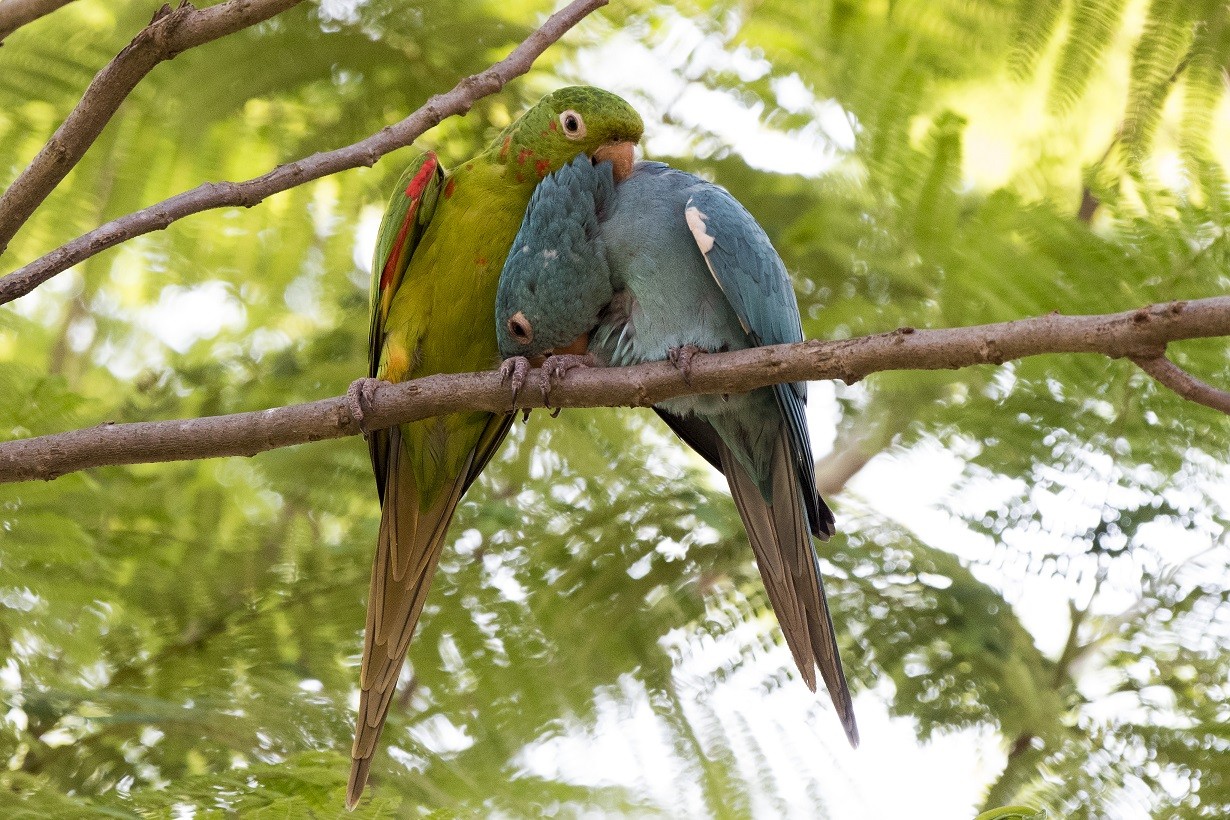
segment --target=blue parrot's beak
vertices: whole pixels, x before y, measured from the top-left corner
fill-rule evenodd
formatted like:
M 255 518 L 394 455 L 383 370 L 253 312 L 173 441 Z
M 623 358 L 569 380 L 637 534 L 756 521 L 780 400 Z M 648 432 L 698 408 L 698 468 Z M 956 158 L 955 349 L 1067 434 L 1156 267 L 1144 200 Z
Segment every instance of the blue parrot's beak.
M 616 183 L 622 182 L 631 175 L 634 162 L 634 154 L 635 144 L 629 141 L 607 143 L 595 150 L 592 156 L 594 164 L 606 161 L 612 162 L 613 176 Z
M 584 355 L 588 350 L 588 333 L 583 333 L 566 346 L 554 348 L 548 351 L 546 355 Z

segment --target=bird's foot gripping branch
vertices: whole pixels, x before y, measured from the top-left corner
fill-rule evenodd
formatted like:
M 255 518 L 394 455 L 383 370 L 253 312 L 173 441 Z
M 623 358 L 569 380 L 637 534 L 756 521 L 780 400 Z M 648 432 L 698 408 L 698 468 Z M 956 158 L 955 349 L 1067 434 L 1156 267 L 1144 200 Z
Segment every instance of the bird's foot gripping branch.
M 950 369 L 1003 362 L 1035 355 L 1085 353 L 1133 359 L 1168 388 L 1217 410 L 1230 411 L 1230 393 L 1199 381 L 1166 359 L 1159 365 L 1158 353 L 1167 343 L 1190 339 L 1230 336 L 1230 297 L 1213 297 L 1182 302 L 1161 303 L 1115 314 L 1071 316 L 1057 314 L 973 327 L 884 333 L 840 341 L 821 340 L 699 356 L 693 362 L 690 386 L 668 361 L 623 368 L 593 368 L 574 371 L 551 391 L 551 404 L 558 407 L 648 406 L 673 397 L 703 393 L 741 392 L 784 381 L 835 379 L 852 382 L 885 370 Z M 214 417 L 122 424 L 106 423 L 89 428 L 0 443 L 0 482 L 48 480 L 76 471 L 103 466 L 254 455 L 271 449 L 363 433 L 344 396 L 302 404 Z M 529 370 L 522 390 L 514 399 L 499 371 L 435 375 L 378 390 L 363 423 L 372 431 L 407 421 L 469 409 L 500 413 L 544 407 L 541 370 Z

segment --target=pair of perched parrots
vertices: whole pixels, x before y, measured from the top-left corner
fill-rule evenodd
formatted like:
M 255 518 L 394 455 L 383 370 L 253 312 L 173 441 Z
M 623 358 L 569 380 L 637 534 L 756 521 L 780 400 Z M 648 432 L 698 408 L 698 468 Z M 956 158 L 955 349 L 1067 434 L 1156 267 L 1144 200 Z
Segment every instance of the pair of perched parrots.
M 633 148 L 642 135 L 642 120 L 624 100 L 596 88 L 576 87 L 554 91 L 503 131 L 485 151 L 447 173 L 429 151 L 404 173 L 381 225 L 373 269 L 369 379 L 358 382 L 350 395 L 359 415 L 377 380 L 400 382 L 432 374 L 486 370 L 503 356 L 524 367 L 525 357 L 589 351 L 601 364 L 619 365 L 670 358 L 686 369 L 691 354 L 802 340 L 798 309 L 787 273 L 761 227 L 724 189 L 658 163 L 633 163 Z M 772 603 L 802 676 L 814 691 L 817 665 L 851 741 L 857 743 L 857 731 L 810 534 L 825 539 L 834 532 L 833 516 L 816 491 L 804 411 L 805 387 L 801 382 L 726 397 L 696 396 L 671 400 L 654 409 L 681 438 L 726 475 Z M 382 514 L 372 574 L 361 671 L 361 693 L 346 804 L 353 808 L 363 789 L 401 667 L 426 598 L 454 509 L 508 432 L 513 416 L 466 411 L 372 432 L 368 438 Z

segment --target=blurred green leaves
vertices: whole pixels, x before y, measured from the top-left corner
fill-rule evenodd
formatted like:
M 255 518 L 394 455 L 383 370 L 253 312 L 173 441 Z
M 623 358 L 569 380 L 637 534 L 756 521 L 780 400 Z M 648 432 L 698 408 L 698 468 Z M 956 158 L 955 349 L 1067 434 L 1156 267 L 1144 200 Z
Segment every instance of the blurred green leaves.
M 634 3 L 608 10 L 549 52 L 541 70 L 421 140 L 452 160 L 465 156 L 544 89 L 570 79 L 619 31 L 660 60 L 663 74 L 617 78 L 679 165 L 714 177 L 750 207 L 794 271 L 807 334 L 835 338 L 909 326 L 956 326 L 1060 312 L 1099 313 L 1226 292 L 1226 18 L 1224 4 L 1079 0 L 1044 2 Z M 983 807 L 1025 802 L 1057 817 L 1131 816 L 1208 817 L 1230 812 L 1228 713 L 1227 421 L 1212 410 L 1185 403 L 1125 363 L 1094 357 L 1048 357 L 954 373 L 888 373 L 815 399 L 838 426 L 837 445 L 861 441 L 875 457 L 836 500 L 842 534 L 821 549 L 849 675 L 924 739 L 967 729 L 993 730 L 1007 760 Z M 847 817 L 823 758 L 724 705 L 723 694 L 766 701 L 797 686 L 729 497 L 647 414 L 613 410 L 529 419 L 462 504 L 410 660 L 362 816 L 586 814 L 768 816 L 798 809 Z M 238 459 L 108 469 L 0 489 L 1 812 L 6 816 L 331 815 L 341 808 L 376 503 L 366 454 L 356 441 L 332 441 Z M 281 193 L 258 208 L 204 213 L 78 266 L 0 313 L 0 436 L 11 438 L 101 423 L 251 410 L 339 394 L 365 367 L 367 245 L 402 158 Z M 4 256 L 12 268 L 101 223 L 207 180 L 249 178 L 289 159 L 363 138 L 507 51 L 549 8 L 533 3 L 371 2 L 298 7 L 266 24 L 180 56 L 151 74 Z M 9 37 L 0 53 L 0 185 L 16 177 L 93 76 L 151 15 L 150 5 L 81 0 Z M 544 765 L 540 753 L 566 741 L 597 743 L 604 726 L 645 713 L 681 784 L 664 795 L 641 775 Z M 819 177 L 764 173 L 722 112 L 746 112 L 775 133 L 832 140 Z M 1230 384 L 1225 339 L 1174 345 L 1174 361 L 1214 384 Z M 926 517 L 908 511 L 914 495 L 939 496 Z M 815 708 L 816 736 L 832 717 Z

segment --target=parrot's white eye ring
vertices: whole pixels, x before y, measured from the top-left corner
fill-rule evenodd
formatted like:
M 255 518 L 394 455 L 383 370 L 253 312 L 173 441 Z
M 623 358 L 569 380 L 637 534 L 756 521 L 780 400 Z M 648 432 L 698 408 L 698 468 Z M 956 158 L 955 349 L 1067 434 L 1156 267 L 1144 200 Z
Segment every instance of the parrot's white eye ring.
M 522 345 L 527 345 L 531 343 L 533 339 L 533 330 L 531 325 L 522 312 L 519 311 L 507 320 L 507 326 L 510 333 L 517 342 Z
M 569 109 L 561 113 L 559 119 L 561 125 L 565 136 L 571 140 L 577 140 L 585 137 L 587 128 L 581 115 L 573 110 Z

